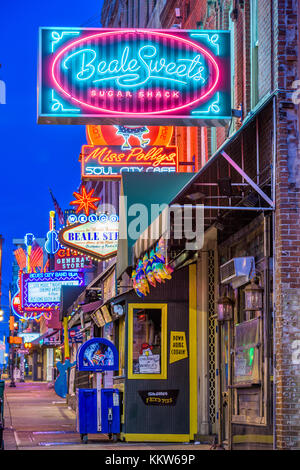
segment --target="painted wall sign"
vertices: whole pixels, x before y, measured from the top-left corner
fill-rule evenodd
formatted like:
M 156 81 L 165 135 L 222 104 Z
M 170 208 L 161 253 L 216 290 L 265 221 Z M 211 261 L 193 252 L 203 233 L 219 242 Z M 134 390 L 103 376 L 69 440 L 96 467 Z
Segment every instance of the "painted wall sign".
M 50 310 L 60 305 L 60 293 L 62 285 L 77 286 L 84 285 L 84 274 L 80 272 L 57 271 L 57 272 L 22 274 L 22 306 L 24 310 Z
M 38 122 L 49 124 L 99 124 L 99 118 L 101 124 L 140 125 L 142 119 L 144 125 L 174 124 L 179 125 L 225 125 L 231 117 L 230 62 L 230 31 L 125 29 L 57 28 L 40 28 L 39 57 L 39 111 Z
M 75 249 L 79 252 L 98 259 L 108 259 L 116 255 L 118 244 L 118 217 L 114 215 L 109 216 L 104 217 L 94 223 L 90 222 L 74 224 L 63 229 L 59 232 L 59 239 L 62 245 Z
M 138 146 L 169 146 L 170 144 L 173 133 L 173 126 L 125 126 L 113 125 L 109 126 L 105 125 L 88 125 L 86 128 L 86 134 L 88 145 L 95 146 L 101 146 L 112 145 L 121 147 L 123 150 Z
M 118 361 L 118 352 L 116 348 L 113 343 L 108 340 L 104 338 L 93 338 L 82 344 L 78 351 L 77 356 L 77 366 L 78 370 L 85 371 L 93 371 L 118 370 L 119 366 Z
M 85 255 L 79 254 L 76 250 L 68 248 L 64 248 L 60 247 L 57 252 L 54 256 L 55 264 L 55 271 L 64 270 L 74 270 L 91 269 L 93 266 L 91 258 Z
M 187 347 L 186 340 L 185 332 L 175 331 L 171 331 L 170 334 L 170 364 L 171 364 L 180 360 L 188 357 Z
M 81 152 L 81 172 L 82 178 L 87 179 L 99 178 L 120 179 L 123 172 L 174 172 L 178 171 L 177 147 L 173 146 L 167 147 L 160 146 L 132 147 L 128 150 L 123 150 L 117 146 L 94 146 L 83 145 Z
M 150 405 L 155 406 L 175 406 L 179 392 L 179 390 L 168 390 L 166 391 L 140 391 L 138 392 L 143 401 L 144 404 L 148 406 Z

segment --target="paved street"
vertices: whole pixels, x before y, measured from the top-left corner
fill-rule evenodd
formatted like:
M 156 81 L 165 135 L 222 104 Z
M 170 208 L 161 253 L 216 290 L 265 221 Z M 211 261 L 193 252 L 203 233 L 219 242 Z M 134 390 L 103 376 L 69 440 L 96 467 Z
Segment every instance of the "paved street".
M 183 450 L 209 450 L 209 445 L 189 444 L 156 444 L 126 443 L 120 442 L 116 444 L 110 441 L 106 435 L 89 435 L 88 444 L 81 444 L 80 436 L 76 431 L 76 414 L 67 404 L 65 400 L 57 396 L 53 389 L 49 388 L 48 383 L 40 382 L 34 382 L 16 383 L 16 388 L 10 388 L 7 380 L 5 387 L 5 401 L 4 405 L 5 421 L 4 442 L 5 450 L 110 450 L 139 450 L 143 449 L 150 450 L 156 449 Z

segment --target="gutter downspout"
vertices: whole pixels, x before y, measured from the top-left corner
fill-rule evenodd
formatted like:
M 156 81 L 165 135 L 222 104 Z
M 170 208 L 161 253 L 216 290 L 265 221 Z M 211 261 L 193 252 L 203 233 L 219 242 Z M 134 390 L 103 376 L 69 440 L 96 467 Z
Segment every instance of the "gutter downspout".
M 273 449 L 276 450 L 276 350 L 275 345 L 276 347 L 275 335 L 276 331 L 275 327 L 276 311 L 276 294 L 277 290 L 276 286 L 275 253 L 275 210 L 272 213 L 272 225 L 273 247 L 273 254 L 272 252 L 273 260 L 273 408 L 272 412 L 273 416 Z M 277 140 L 276 117 L 276 95 L 273 98 L 273 150 L 272 173 L 272 199 L 276 208 L 275 200 L 276 194 L 276 160 Z

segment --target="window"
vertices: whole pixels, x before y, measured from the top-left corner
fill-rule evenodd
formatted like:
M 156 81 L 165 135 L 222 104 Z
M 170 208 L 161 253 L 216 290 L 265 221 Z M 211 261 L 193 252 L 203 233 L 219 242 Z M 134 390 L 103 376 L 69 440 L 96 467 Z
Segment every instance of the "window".
M 128 357 L 128 378 L 135 378 L 133 379 L 145 378 L 162 379 L 166 378 L 166 322 L 167 308 L 166 304 L 130 304 L 128 318 L 129 324 L 128 347 L 129 354 Z

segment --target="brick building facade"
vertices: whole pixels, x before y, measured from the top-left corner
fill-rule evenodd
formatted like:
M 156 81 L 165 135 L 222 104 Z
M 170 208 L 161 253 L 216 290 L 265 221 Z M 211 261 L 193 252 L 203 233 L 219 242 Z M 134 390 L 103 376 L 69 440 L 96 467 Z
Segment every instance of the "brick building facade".
M 245 171 L 252 175 L 258 187 L 264 182 L 268 188 L 270 197 L 275 200 L 275 210 L 265 224 L 270 230 L 268 248 L 272 265 L 270 294 L 268 319 L 265 323 L 264 350 L 264 366 L 268 373 L 260 399 L 266 408 L 265 418 L 265 431 L 249 426 L 247 432 L 247 418 L 236 433 L 245 438 L 256 433 L 261 437 L 265 434 L 274 449 L 300 449 L 300 323 L 299 317 L 300 301 L 300 251 L 299 218 L 300 202 L 299 151 L 300 107 L 292 99 L 292 94 L 295 90 L 295 81 L 300 79 L 299 43 L 300 2 L 296 0 L 173 0 L 142 1 L 128 0 L 124 1 L 104 1 L 102 16 L 102 27 L 135 27 L 201 29 L 229 29 L 232 34 L 232 108 L 242 112 L 242 119 L 234 117 L 228 128 L 175 127 L 174 143 L 179 147 L 179 161 L 190 164 L 181 166 L 181 171 L 197 171 L 228 142 L 231 158 L 245 158 Z M 230 243 L 240 244 L 239 236 L 243 236 L 257 223 L 253 221 L 236 231 L 239 235 L 229 237 Z M 237 248 L 228 248 L 222 239 L 221 250 L 239 253 Z M 269 180 L 264 172 L 269 172 Z M 254 161 L 257 165 L 255 174 Z

